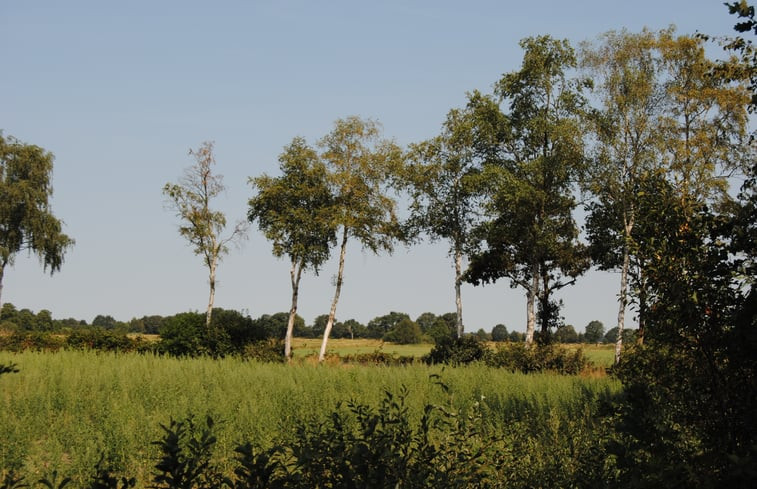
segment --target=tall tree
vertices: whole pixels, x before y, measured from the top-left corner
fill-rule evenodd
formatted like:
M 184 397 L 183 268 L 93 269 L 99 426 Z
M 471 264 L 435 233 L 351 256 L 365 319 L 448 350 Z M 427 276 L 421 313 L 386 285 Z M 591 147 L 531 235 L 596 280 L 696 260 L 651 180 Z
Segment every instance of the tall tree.
M 336 242 L 336 231 L 333 218 L 334 200 L 328 183 L 326 167 L 320 160 L 315 150 L 309 147 L 304 139 L 295 137 L 279 157 L 281 176 L 272 178 L 266 174 L 249 180 L 257 194 L 249 200 L 248 218 L 251 223 L 257 221 L 260 229 L 273 244 L 273 254 L 278 257 L 287 256 L 291 262 L 290 277 L 292 292 L 291 304 L 285 339 L 285 357 L 290 359 L 292 337 L 297 310 L 300 280 L 304 270 L 311 267 L 317 275 L 321 265 L 329 258 L 331 245 Z
M 13 265 L 15 256 L 20 251 L 27 250 L 36 254 L 39 258 L 45 271 L 49 268 L 51 274 L 60 270 L 66 252 L 75 242 L 62 232 L 62 222 L 53 215 L 49 202 L 53 192 L 51 178 L 53 167 L 53 155 L 39 146 L 25 144 L 10 136 L 6 138 L 0 131 L 0 305 L 5 267 Z
M 328 168 L 336 206 L 335 224 L 341 231 L 339 262 L 334 294 L 319 355 L 320 362 L 324 360 L 330 332 L 332 328 L 343 281 L 344 266 L 347 244 L 350 236 L 360 242 L 364 249 L 377 253 L 382 250 L 392 252 L 394 242 L 401 234 L 396 212 L 396 202 L 388 193 L 388 183 L 396 174 L 402 163 L 402 151 L 395 143 L 382 139 L 379 123 L 353 116 L 337 120 L 333 130 L 321 140 L 320 145 L 323 149 L 322 157 Z
M 424 232 L 433 240 L 442 239 L 449 242 L 449 253 L 453 258 L 455 270 L 454 288 L 457 318 L 457 336 L 462 337 L 464 329 L 463 322 L 461 289 L 463 270 L 463 256 L 478 214 L 480 176 L 480 160 L 475 150 L 473 121 L 470 107 L 464 110 L 454 109 L 448 113 L 440 135 L 432 139 L 410 146 L 407 173 L 411 199 L 409 224 L 412 230 Z
M 475 230 L 481 244 L 472 254 L 466 279 L 475 284 L 509 278 L 512 286 L 522 286 L 527 292 L 527 344 L 533 343 L 536 318 L 534 306 L 538 298 L 542 340 L 548 340 L 549 330 L 559 317 L 557 304 L 550 298 L 554 291 L 574 283 L 577 276 L 584 272 L 588 265 L 584 246 L 577 241 L 578 229 L 571 213 L 577 204 L 573 196 L 574 184 L 579 179 L 584 163 L 581 115 L 585 101 L 582 95 L 582 82 L 568 76 L 568 71 L 576 67 L 576 57 L 568 42 L 541 36 L 520 41 L 525 52 L 521 70 L 504 75 L 495 88 L 500 104 L 507 105 L 508 113 L 502 114 L 489 97 L 474 96 L 472 100 L 481 116 L 476 118 L 483 122 L 482 152 L 487 160 L 483 174 L 490 187 L 490 196 L 484 205 L 489 219 Z
M 228 235 L 222 236 L 226 226 L 226 218 L 223 212 L 212 210 L 210 206 L 211 201 L 225 190 L 222 176 L 212 172 L 215 161 L 212 142 L 205 142 L 196 150 L 190 150 L 188 154 L 195 159 L 195 164 L 187 168 L 178 184 L 168 183 L 163 187 L 163 192 L 169 199 L 170 206 L 174 209 L 181 222 L 179 229 L 180 234 L 185 237 L 194 248 L 195 254 L 200 255 L 209 273 L 209 297 L 206 315 L 206 329 L 210 331 L 212 311 L 215 295 L 217 266 L 221 257 L 228 252 L 228 244 L 244 237 L 247 227 L 244 221 L 239 222 Z
M 638 34 L 632 34 L 625 31 L 605 33 L 595 45 L 585 45 L 582 51 L 582 65 L 594 79 L 602 106 L 591 118 L 596 144 L 587 175 L 586 188 L 596 199 L 588 205 L 587 228 L 591 254 L 600 269 L 620 271 L 620 284 L 617 326 L 619 332 L 615 348 L 615 363 L 620 359 L 628 298 L 629 273 L 633 273 L 637 286 L 644 279 L 641 275 L 640 256 L 632 253 L 634 230 L 638 216 L 638 183 L 645 173 L 662 166 L 662 134 L 660 123 L 664 107 L 664 94 L 659 75 L 661 64 L 656 54 L 657 38 L 655 34 L 646 30 Z M 644 304 L 639 304 L 639 324 L 643 325 Z
M 719 72 L 717 63 L 706 56 L 704 41 L 701 37 L 683 35 L 676 37 L 672 31 L 665 31 L 660 35 L 658 44 L 665 77 L 666 107 L 662 125 L 665 139 L 665 154 L 671 180 L 679 194 L 684 208 L 690 207 L 695 208 L 702 202 L 718 204 L 732 200 L 727 193 L 729 184 L 727 178 L 734 173 L 745 174 L 753 156 L 748 140 L 747 125 L 748 119 L 747 106 L 752 98 L 744 82 Z

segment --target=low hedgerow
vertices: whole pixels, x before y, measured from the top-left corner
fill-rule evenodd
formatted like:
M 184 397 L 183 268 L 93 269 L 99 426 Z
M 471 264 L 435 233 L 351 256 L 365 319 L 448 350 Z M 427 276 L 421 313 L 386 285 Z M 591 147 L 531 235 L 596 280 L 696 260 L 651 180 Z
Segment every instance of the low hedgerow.
M 561 374 L 572 375 L 579 374 L 591 364 L 580 349 L 570 350 L 564 347 L 552 344 L 527 346 L 523 343 L 507 343 L 499 346 L 497 350 L 488 355 L 486 361 L 489 366 L 508 369 L 513 372 L 520 372 L 527 373 L 547 371 L 553 371 Z
M 539 344 L 528 346 L 524 343 L 506 343 L 499 346 L 496 351 L 492 351 L 486 344 L 474 336 L 469 335 L 461 338 L 446 338 L 437 343 L 430 353 L 424 357 L 424 361 L 429 364 L 463 365 L 478 362 L 497 368 L 502 368 L 515 372 L 530 373 L 548 371 L 556 372 L 561 374 L 572 375 L 580 373 L 591 364 L 581 349 L 571 350 L 561 346 L 552 344 L 543 345 Z

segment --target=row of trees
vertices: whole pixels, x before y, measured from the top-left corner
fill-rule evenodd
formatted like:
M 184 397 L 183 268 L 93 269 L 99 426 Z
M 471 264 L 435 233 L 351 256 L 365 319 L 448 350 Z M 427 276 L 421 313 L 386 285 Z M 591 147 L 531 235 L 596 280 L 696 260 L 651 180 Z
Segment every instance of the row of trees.
M 449 111 L 439 136 L 404 149 L 383 138 L 378 123 L 352 116 L 338 121 L 313 149 L 303 138 L 295 138 L 279 157 L 281 176 L 263 175 L 250 180 L 255 193 L 249 202 L 247 222 L 256 223 L 273 245 L 274 254 L 291 260 L 292 300 L 284 350 L 290 354 L 301 274 L 308 269 L 318 273 L 333 249 L 340 250 L 334 295 L 323 334 L 321 357 L 325 354 L 341 291 L 348 241 L 355 240 L 371 252 L 391 251 L 398 241 L 414 241 L 423 236 L 447 242 L 455 265 L 456 335 L 464 334 L 460 286 L 465 280 L 475 285 L 504 279 L 525 291 L 527 308 L 526 343 L 534 342 L 537 321 L 542 342 L 562 324 L 559 301 L 554 301 L 554 292 L 571 284 L 592 265 L 620 272 L 617 359 L 620 353 L 629 299 L 637 310 L 639 343 L 644 341 L 650 302 L 649 267 L 667 245 L 657 239 L 662 221 L 654 220 L 661 206 L 679 205 L 684 216 L 690 219 L 703 204 L 725 212 L 734 204 L 728 192 L 728 177 L 745 171 L 753 155 L 747 132 L 748 83 L 751 75 L 746 63 L 719 63 L 705 56 L 705 38 L 665 32 L 611 32 L 576 52 L 567 42 L 542 36 L 522 40 L 524 55 L 520 69 L 503 75 L 491 93 L 471 92 L 465 107 Z M 49 211 L 51 155 L 38 147 L 4 137 L 0 139 L 0 275 L 18 251 L 28 249 L 38 253 L 44 267 L 56 272 L 73 241 L 61 231 L 61 222 Z M 225 235 L 226 217 L 209 205 L 224 188 L 220 176 L 215 174 L 212 142 L 190 153 L 196 160 L 178 184 L 166 184 L 163 190 L 182 220 L 180 231 L 208 267 L 210 291 L 205 324 L 210 335 L 217 263 L 231 241 L 243 237 L 248 223 L 241 222 Z M 585 197 L 587 243 L 581 242 L 574 217 L 579 195 Z M 396 191 L 408 196 L 409 219 L 399 220 Z
M 414 241 L 422 236 L 447 242 L 455 267 L 456 331 L 459 338 L 464 333 L 460 285 L 465 281 L 478 285 L 504 279 L 525 291 L 527 308 L 526 343 L 534 342 L 537 321 L 542 342 L 563 324 L 555 292 L 574 283 L 591 265 L 620 272 L 616 356 L 619 360 L 629 300 L 636 306 L 639 343 L 644 341 L 649 300 L 648 269 L 653 254 L 662 250 L 656 239 L 660 222 L 652 219 L 654 207 L 670 203 L 661 201 L 659 190 L 664 186 L 688 216 L 703 204 L 725 209 L 734 202 L 728 191 L 728 177 L 745 172 L 753 154 L 747 132 L 747 107 L 750 97 L 742 71 L 707 58 L 703 37 L 677 36 L 672 29 L 656 32 L 610 32 L 576 52 L 567 41 L 544 36 L 523 39 L 524 58 L 520 69 L 503 75 L 490 94 L 470 92 L 466 107 L 449 111 L 439 136 L 403 149 L 382 137 L 378 123 L 353 116 L 336 121 L 334 129 L 317 143 L 319 151 L 297 137 L 280 154 L 280 176 L 263 175 L 249 180 L 255 193 L 249 202 L 248 221 L 255 223 L 272 243 L 274 255 L 289 258 L 292 296 L 285 351 L 290 355 L 301 275 L 307 268 L 317 274 L 333 249 L 340 250 L 334 295 L 323 335 L 321 359 L 333 328 L 342 285 L 347 242 L 354 239 L 370 252 L 391 251 L 396 241 Z M 182 185 L 165 187 L 187 227 L 180 228 L 204 257 L 211 276 L 210 317 L 216 260 L 219 252 L 221 216 L 208 210 L 209 192 L 190 192 L 214 179 L 199 160 Z M 579 240 L 579 227 L 574 218 L 580 194 L 585 199 L 587 244 Z M 409 197 L 409 219 L 398 220 L 396 192 Z M 196 154 L 211 154 L 208 143 Z M 183 203 L 191 196 L 192 207 Z
M 457 337 L 457 314 L 453 312 L 439 315 L 429 312 L 422 313 L 414 321 L 407 313 L 393 312 L 374 318 L 365 324 L 353 319 L 343 321 L 335 320 L 330 337 L 341 339 L 379 339 L 396 343 L 412 343 L 429 342 L 438 343 L 444 339 Z M 25 308 L 19 310 L 11 303 L 5 303 L 0 310 L 0 331 L 71 332 L 82 329 L 97 328 L 122 333 L 161 334 L 164 326 L 173 316 L 151 315 L 120 322 L 110 315 L 99 314 L 90 322 L 69 318 L 62 319 L 54 318 L 49 310 L 41 310 L 37 313 Z M 599 321 L 591 321 L 585 328 L 585 332 L 577 332 L 572 325 L 562 325 L 554 332 L 553 339 L 559 343 L 615 343 L 619 331 L 615 327 L 606 332 L 603 324 Z M 289 324 L 289 311 L 270 314 L 264 314 L 255 319 L 240 315 L 266 338 L 285 339 Z M 323 314 L 316 317 L 310 326 L 299 314 L 294 317 L 293 336 L 300 338 L 321 338 L 325 330 L 330 315 Z M 525 333 L 514 330 L 510 332 L 504 324 L 497 324 L 488 332 L 481 328 L 472 335 L 483 341 L 509 342 L 520 342 L 525 340 Z M 634 330 L 625 330 L 626 339 L 633 338 Z M 219 327 L 226 327 L 218 321 Z

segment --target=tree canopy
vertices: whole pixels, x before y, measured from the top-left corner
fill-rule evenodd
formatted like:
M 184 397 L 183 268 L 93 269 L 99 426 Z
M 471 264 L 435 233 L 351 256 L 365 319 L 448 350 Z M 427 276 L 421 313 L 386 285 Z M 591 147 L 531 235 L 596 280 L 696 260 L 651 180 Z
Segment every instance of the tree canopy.
M 0 304 L 5 267 L 12 265 L 17 252 L 29 250 L 38 256 L 44 270 L 50 270 L 51 274 L 60 270 L 67 250 L 73 246 L 74 241 L 62 231 L 63 222 L 55 217 L 50 208 L 50 202 L 53 192 L 52 182 L 53 154 L 38 146 L 23 143 L 10 136 L 6 137 L 0 131 Z

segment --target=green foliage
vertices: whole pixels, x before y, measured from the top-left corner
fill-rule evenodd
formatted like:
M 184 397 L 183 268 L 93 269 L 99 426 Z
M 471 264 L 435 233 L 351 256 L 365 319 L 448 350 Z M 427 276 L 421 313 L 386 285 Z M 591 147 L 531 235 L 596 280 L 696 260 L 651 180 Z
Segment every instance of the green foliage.
M 563 325 L 558 327 L 553 336 L 553 340 L 557 343 L 577 343 L 579 339 L 578 333 L 577 333 L 572 325 Z
M 513 372 L 531 373 L 549 371 L 567 375 L 577 375 L 589 366 L 589 362 L 583 353 L 581 349 L 571 350 L 551 344 L 545 345 L 540 344 L 529 347 L 522 342 L 505 344 L 498 347 L 496 352 L 491 353 L 487 358 L 487 364 L 494 367 L 503 368 Z
M 195 160 L 195 164 L 187 168 L 178 184 L 168 183 L 163 187 L 163 193 L 169 200 L 169 204 L 181 221 L 179 232 L 193 247 L 194 253 L 201 256 L 204 264 L 208 269 L 210 291 L 206 319 L 206 328 L 210 329 L 215 290 L 216 272 L 218 262 L 222 256 L 228 252 L 228 244 L 242 238 L 247 230 L 243 222 L 238 223 L 227 236 L 222 235 L 226 227 L 226 218 L 223 212 L 210 209 L 210 202 L 225 190 L 222 177 L 212 172 L 215 161 L 212 142 L 204 142 L 199 149 L 188 151 Z
M 491 334 L 492 341 L 499 342 L 508 341 L 509 337 L 509 334 L 505 325 L 503 324 L 498 324 L 493 327 Z
M 475 285 L 507 278 L 513 287 L 523 287 L 529 296 L 528 341 L 532 339 L 535 313 L 533 309 L 535 298 L 542 304 L 541 326 L 542 338 L 546 339 L 557 310 L 550 298 L 553 291 L 574 283 L 577 276 L 583 273 L 589 265 L 584 246 L 578 240 L 578 228 L 571 214 L 576 205 L 572 187 L 584 171 L 584 132 L 581 122 L 585 101 L 582 92 L 584 81 L 569 77 L 570 70 L 576 66 L 575 54 L 568 42 L 542 36 L 524 39 L 520 43 L 525 52 L 520 70 L 505 74 L 495 87 L 496 98 L 475 93 L 469 98 L 475 114 L 478 150 L 487 157 L 482 176 L 487 183 L 487 199 L 484 205 L 486 220 L 473 231 L 474 243 L 465 279 Z M 506 113 L 499 105 L 506 105 Z
M 597 343 L 601 342 L 602 338 L 604 337 L 605 331 L 603 323 L 600 321 L 594 320 L 589 322 L 585 328 L 584 339 L 585 343 Z
M 438 343 L 446 338 L 451 339 L 455 337 L 457 332 L 456 325 L 457 317 L 455 313 L 447 313 L 440 316 L 435 316 L 434 320 L 427 327 L 424 331 L 425 335 L 432 339 L 434 343 Z
M 66 337 L 65 344 L 65 348 L 80 349 L 89 349 L 101 351 L 123 352 L 142 351 L 149 349 L 149 346 L 139 338 L 131 338 L 122 333 L 120 334 L 100 328 L 91 328 L 87 329 L 79 329 L 72 332 Z
M 86 487 L 102 455 L 112 477 L 138 477 L 138 488 L 150 485 L 150 473 L 161 456 L 158 446 L 149 443 L 165 435 L 158 424 L 186 418 L 189 413 L 204 413 L 195 423 L 201 432 L 205 412 L 222 421 L 213 426 L 217 440 L 211 461 L 228 477 L 234 478 L 236 446 L 249 440 L 258 455 L 276 444 L 289 445 L 295 437 L 294 426 L 300 423 L 327 423 L 338 401 L 352 398 L 376 410 L 386 389 L 397 394 L 405 384 L 412 393 L 406 400 L 410 426 L 417 428 L 427 403 L 464 415 L 479 401 L 485 431 L 506 437 L 495 451 L 507 460 L 491 464 L 508 487 L 539 487 L 542 473 L 561 480 L 581 480 L 576 470 L 601 470 L 606 462 L 591 455 L 588 447 L 601 448 L 602 427 L 597 420 L 599 406 L 619 391 L 619 384 L 611 378 L 587 378 L 534 373 L 527 376 L 478 364 L 459 368 L 430 366 L 417 362 L 398 369 L 352 363 L 349 368 L 292 364 L 248 362 L 236 357 L 181 359 L 169 356 L 122 354 L 87 351 L 63 351 L 57 354 L 26 352 L 16 354 L 0 352 L 0 364 L 15 362 L 22 366 L 22 373 L 0 376 L 0 482 L 11 468 L 31 482 L 55 470 L 75 480 L 68 487 Z M 442 373 L 453 397 L 428 382 L 429 376 Z M 441 425 L 435 436 L 444 442 L 444 432 Z
M 418 324 L 411 320 L 408 317 L 401 320 L 390 329 L 384 336 L 384 340 L 400 344 L 417 344 L 422 342 L 423 334 Z
M 428 355 L 424 357 L 424 361 L 429 364 L 437 364 L 441 363 L 453 365 L 465 365 L 474 362 L 484 362 L 488 357 L 490 353 L 485 344 L 475 336 L 468 335 L 461 338 L 451 337 L 442 338 L 434 347 Z
M 66 251 L 73 246 L 74 241 L 62 232 L 62 222 L 51 213 L 49 202 L 53 194 L 51 179 L 53 167 L 53 155 L 42 148 L 34 145 L 25 144 L 10 136 L 6 138 L 0 131 L 0 294 L 2 290 L 2 283 L 5 267 L 13 264 L 15 255 L 21 251 L 35 252 L 46 271 L 49 267 L 51 274 L 60 270 Z
M 161 344 L 161 350 L 176 356 L 194 356 L 209 353 L 205 342 L 206 332 L 204 327 L 205 323 L 205 318 L 198 313 L 187 312 L 174 315 L 174 316 L 165 320 L 160 330 Z
M 50 334 L 49 332 L 30 332 L 16 331 L 9 335 L 0 335 L 0 350 L 15 352 L 19 352 L 28 350 L 37 351 L 45 351 L 54 352 L 64 347 L 65 343 L 64 339 L 59 336 Z
M 215 489 L 221 487 L 225 481 L 215 466 L 210 461 L 218 438 L 214 434 L 214 422 L 211 417 L 207 416 L 203 424 L 198 425 L 193 416 L 189 416 L 185 420 L 179 421 L 171 420 L 168 426 L 160 425 L 165 434 L 162 439 L 154 443 L 159 447 L 161 454 L 159 461 L 155 466 L 157 472 L 153 478 L 153 488 L 180 489 Z
M 378 339 L 382 338 L 400 323 L 405 320 L 410 321 L 410 317 L 405 313 L 401 313 L 393 311 L 385 315 L 377 317 L 368 322 L 366 329 L 366 337 Z
M 257 194 L 249 200 L 248 218 L 250 222 L 258 222 L 259 228 L 272 243 L 274 255 L 278 257 L 287 256 L 294 265 L 298 265 L 302 268 L 312 268 L 317 272 L 330 255 L 330 247 L 336 242 L 336 231 L 333 223 L 334 198 L 328 185 L 326 168 L 314 150 L 301 138 L 294 138 L 279 157 L 281 176 L 272 178 L 266 174 L 249 180 Z

